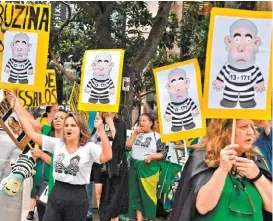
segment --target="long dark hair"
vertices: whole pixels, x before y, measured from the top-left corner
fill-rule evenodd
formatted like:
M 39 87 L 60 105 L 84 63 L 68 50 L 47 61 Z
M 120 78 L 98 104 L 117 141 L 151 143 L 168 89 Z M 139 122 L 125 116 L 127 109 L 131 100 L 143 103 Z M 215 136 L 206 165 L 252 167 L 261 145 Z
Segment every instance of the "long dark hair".
M 49 114 L 53 106 L 46 106 L 45 112 L 42 116 L 42 118 L 47 118 L 48 116 L 48 112 Z

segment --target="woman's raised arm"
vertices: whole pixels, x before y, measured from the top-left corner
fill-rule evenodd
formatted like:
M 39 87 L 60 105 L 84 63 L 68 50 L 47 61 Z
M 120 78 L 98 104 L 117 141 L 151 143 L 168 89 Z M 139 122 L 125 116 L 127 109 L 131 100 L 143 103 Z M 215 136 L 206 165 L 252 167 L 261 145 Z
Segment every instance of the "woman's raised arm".
M 42 135 L 38 133 L 35 131 L 27 118 L 27 116 L 25 115 L 23 106 L 21 105 L 19 101 L 13 93 L 8 91 L 7 94 L 7 95 L 11 97 L 10 102 L 12 108 L 17 115 L 21 125 L 26 135 L 32 140 L 39 145 L 42 146 Z

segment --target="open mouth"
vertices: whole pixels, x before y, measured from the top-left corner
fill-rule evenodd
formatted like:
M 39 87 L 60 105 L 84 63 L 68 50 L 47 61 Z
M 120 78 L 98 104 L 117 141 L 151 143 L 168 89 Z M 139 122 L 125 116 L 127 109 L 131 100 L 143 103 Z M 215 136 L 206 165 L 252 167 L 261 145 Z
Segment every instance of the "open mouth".
M 252 138 L 249 138 L 244 141 L 247 143 L 252 143 Z
M 67 135 L 70 136 L 72 134 L 69 130 L 69 132 L 67 132 Z

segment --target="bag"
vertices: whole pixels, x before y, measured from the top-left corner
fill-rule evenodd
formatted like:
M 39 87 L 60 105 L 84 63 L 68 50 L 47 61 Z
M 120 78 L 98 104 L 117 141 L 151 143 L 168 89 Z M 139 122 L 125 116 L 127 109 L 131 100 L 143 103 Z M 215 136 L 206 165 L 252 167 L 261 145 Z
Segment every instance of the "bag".
M 41 185 L 39 189 L 38 196 L 37 194 L 37 199 L 38 203 L 45 205 L 47 204 L 48 198 L 48 182 L 44 180 Z
M 41 185 L 39 189 L 39 191 L 36 197 L 36 199 L 37 203 L 41 204 L 45 206 L 47 204 L 48 198 L 48 182 L 44 180 Z
M 40 187 L 37 195 L 36 198 L 37 203 L 42 204 L 40 205 L 46 206 L 48 199 L 48 180 L 47 182 L 44 178 L 44 174 L 45 162 L 43 162 L 42 171 L 42 176 L 43 180 Z

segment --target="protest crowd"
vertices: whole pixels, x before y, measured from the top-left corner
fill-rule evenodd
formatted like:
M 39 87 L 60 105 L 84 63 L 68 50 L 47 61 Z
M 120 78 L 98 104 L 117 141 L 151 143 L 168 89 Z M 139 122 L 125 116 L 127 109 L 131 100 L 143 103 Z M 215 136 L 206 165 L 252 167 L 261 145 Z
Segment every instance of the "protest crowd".
M 68 101 L 69 108 L 61 108 L 57 101 L 57 88 L 54 69 L 47 69 L 46 61 L 49 37 L 50 5 L 36 5 L 1 3 L 0 8 L 14 20 L 18 13 L 18 24 L 14 21 L 6 25 L 7 31 L 0 43 L 4 46 L 0 83 L 4 96 L 0 104 L 0 125 L 21 152 L 18 158 L 11 162 L 10 175 L 1 180 L 0 193 L 10 198 L 21 193 L 23 184 L 26 179 L 32 179 L 29 210 L 26 220 L 52 221 L 93 221 L 95 212 L 101 221 L 160 220 L 178 221 L 213 220 L 234 221 L 272 221 L 272 67 L 271 35 L 272 15 L 268 12 L 254 12 L 235 9 L 225 10 L 214 7 L 211 12 L 206 61 L 205 80 L 201 82 L 200 68 L 196 58 L 171 64 L 153 69 L 157 107 L 156 111 L 140 113 L 132 128 L 128 128 L 127 124 L 119 110 L 121 94 L 124 56 L 127 50 L 110 48 L 96 49 L 89 48 L 84 53 L 79 82 L 75 82 Z M 43 114 L 34 113 L 32 107 L 45 107 Z M 33 59 L 35 53 L 45 59 Z M 96 202 L 96 207 L 92 202 L 94 198 Z

